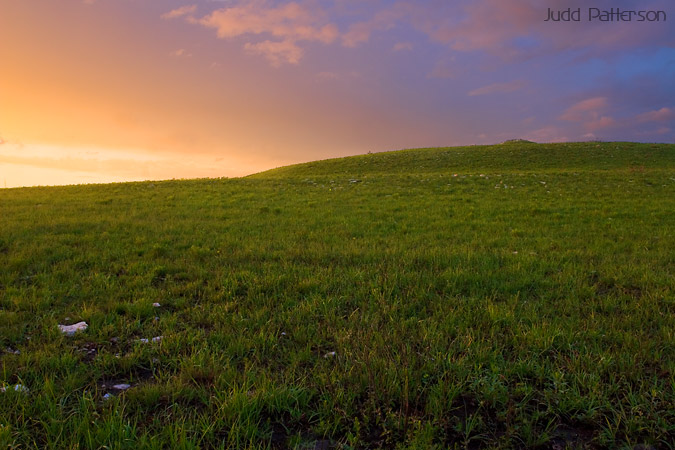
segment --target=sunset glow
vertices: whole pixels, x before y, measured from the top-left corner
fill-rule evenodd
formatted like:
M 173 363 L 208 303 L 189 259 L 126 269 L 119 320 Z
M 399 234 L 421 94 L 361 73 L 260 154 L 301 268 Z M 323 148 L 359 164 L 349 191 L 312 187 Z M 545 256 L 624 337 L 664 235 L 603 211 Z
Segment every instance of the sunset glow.
M 164 179 L 240 176 L 291 163 L 401 148 L 495 143 L 516 137 L 542 142 L 593 140 L 675 142 L 675 4 L 669 0 L 597 0 L 591 4 L 577 0 L 386 1 L 382 0 L 216 1 L 53 0 L 0 1 L 0 187 Z M 630 21 L 602 21 L 600 13 L 611 8 L 650 12 L 641 15 L 664 20 L 640 22 L 637 11 Z M 579 20 L 545 20 L 550 17 L 569 18 L 579 9 Z M 598 15 L 590 21 L 588 10 L 591 6 Z

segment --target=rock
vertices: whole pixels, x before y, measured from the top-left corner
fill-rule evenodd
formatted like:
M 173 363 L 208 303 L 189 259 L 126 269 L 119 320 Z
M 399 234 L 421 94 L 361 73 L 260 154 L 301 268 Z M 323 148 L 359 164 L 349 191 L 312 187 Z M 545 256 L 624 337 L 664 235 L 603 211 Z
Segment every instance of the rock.
M 150 339 L 150 340 L 146 338 L 141 338 L 136 340 L 136 342 L 143 343 L 147 343 L 151 342 L 155 343 L 160 342 L 163 338 L 163 336 L 157 336 Z
M 157 302 L 155 302 L 151 305 L 156 308 L 161 307 L 161 304 Z
M 131 386 L 130 384 L 122 383 L 120 384 L 116 384 L 112 386 L 113 389 L 120 390 L 126 390 L 130 388 Z
M 29 393 L 28 392 L 28 388 L 20 384 L 17 384 L 13 386 L 13 389 L 17 392 Z M 7 388 L 3 386 L 4 387 L 0 387 L 0 392 L 6 392 Z
M 324 358 L 329 358 L 334 357 L 336 356 L 336 352 L 334 351 L 333 351 L 326 353 L 324 356 Z
M 73 336 L 76 332 L 85 330 L 88 328 L 88 324 L 83 321 L 72 325 L 58 325 L 60 331 L 64 334 L 68 336 Z

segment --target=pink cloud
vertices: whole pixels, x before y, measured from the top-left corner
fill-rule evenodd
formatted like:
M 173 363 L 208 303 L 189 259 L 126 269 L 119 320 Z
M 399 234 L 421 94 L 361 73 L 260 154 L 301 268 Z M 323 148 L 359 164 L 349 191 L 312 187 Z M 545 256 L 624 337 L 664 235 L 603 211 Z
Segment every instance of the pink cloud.
M 568 108 L 559 118 L 562 120 L 577 122 L 588 120 L 590 118 L 593 120 L 597 120 L 600 112 L 606 109 L 608 104 L 606 97 L 594 97 L 579 102 Z
M 561 129 L 555 126 L 548 126 L 543 128 L 542 128 L 529 132 L 524 135 L 524 139 L 530 140 L 536 142 L 565 142 L 570 140 L 564 133 Z
M 192 14 L 196 11 L 197 5 L 185 5 L 187 6 L 180 7 L 161 15 L 161 19 L 172 19 Z
M 567 109 L 558 119 L 572 122 L 576 122 L 582 124 L 583 130 L 587 132 L 584 136 L 593 135 L 594 132 L 617 126 L 618 122 L 612 117 L 606 114 L 609 107 L 608 101 L 606 97 L 593 97 L 578 102 Z
M 514 81 L 501 83 L 496 83 L 473 90 L 468 93 L 469 96 L 473 96 L 486 95 L 496 93 L 506 93 L 513 92 L 520 89 L 524 86 L 523 82 L 519 80 Z
M 675 120 L 675 110 L 667 107 L 660 108 L 662 109 L 647 112 L 637 116 L 637 120 L 640 122 L 664 122 L 668 121 Z
M 616 121 L 612 118 L 607 116 L 603 116 L 595 120 L 589 122 L 585 124 L 585 129 L 591 131 L 591 132 L 600 130 L 612 127 L 616 125 Z

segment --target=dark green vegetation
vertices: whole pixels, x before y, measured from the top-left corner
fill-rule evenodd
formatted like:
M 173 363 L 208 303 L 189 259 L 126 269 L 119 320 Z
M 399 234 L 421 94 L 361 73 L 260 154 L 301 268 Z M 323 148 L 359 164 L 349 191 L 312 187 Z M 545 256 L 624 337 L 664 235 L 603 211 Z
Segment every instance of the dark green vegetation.
M 0 382 L 9 388 L 0 395 L 0 447 L 47 448 L 368 448 L 675 448 L 674 270 L 675 266 L 675 145 L 627 143 L 531 144 L 517 142 L 495 146 L 413 150 L 324 161 L 283 168 L 246 178 L 0 190 Z M 60 335 L 56 324 L 87 321 L 89 329 L 70 338 Z M 122 393 L 110 389 L 115 382 L 133 385 Z M 161 343 L 143 343 L 136 340 L 162 335 Z M 17 382 L 30 392 L 14 392 Z

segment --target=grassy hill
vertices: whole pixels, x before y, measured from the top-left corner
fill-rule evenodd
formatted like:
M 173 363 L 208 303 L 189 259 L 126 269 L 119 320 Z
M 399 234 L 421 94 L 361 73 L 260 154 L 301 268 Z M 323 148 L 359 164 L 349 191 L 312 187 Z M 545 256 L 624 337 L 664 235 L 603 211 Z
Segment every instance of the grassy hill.
M 28 448 L 279 448 L 671 448 L 675 438 L 675 291 L 675 145 L 622 143 L 535 144 L 518 142 L 492 146 L 409 150 L 329 160 L 285 167 L 242 178 L 0 190 L 0 386 L 0 446 Z M 89 329 L 67 338 L 56 325 L 86 321 Z

